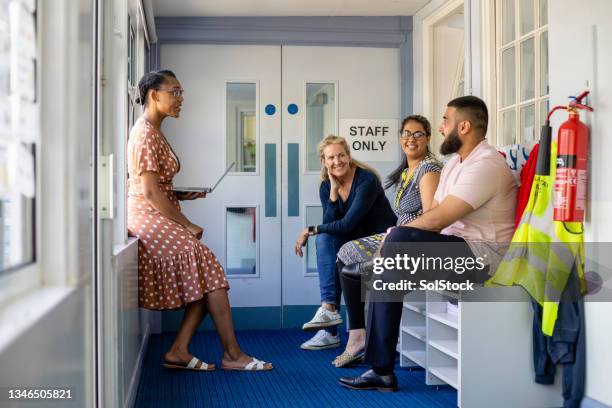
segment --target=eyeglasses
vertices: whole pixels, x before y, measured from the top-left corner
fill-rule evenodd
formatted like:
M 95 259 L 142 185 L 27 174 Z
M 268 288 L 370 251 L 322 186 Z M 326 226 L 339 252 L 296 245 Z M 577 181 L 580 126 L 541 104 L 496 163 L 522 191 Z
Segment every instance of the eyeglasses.
M 412 136 L 413 137 L 417 140 L 419 140 L 427 136 L 425 132 L 421 131 L 417 131 L 413 133 L 407 130 L 402 131 L 404 132 L 400 132 L 400 138 L 404 139 L 408 139 Z
M 179 88 L 175 88 L 173 89 L 161 89 L 157 90 L 160 91 L 167 92 L 171 94 L 175 97 L 178 98 L 183 96 L 184 90 Z

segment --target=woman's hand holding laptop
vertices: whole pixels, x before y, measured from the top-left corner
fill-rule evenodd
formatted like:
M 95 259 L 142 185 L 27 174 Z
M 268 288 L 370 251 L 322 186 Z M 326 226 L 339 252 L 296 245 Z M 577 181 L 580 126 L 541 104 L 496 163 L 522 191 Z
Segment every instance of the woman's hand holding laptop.
M 233 161 L 217 181 L 212 187 L 205 188 L 197 187 L 174 187 L 173 190 L 177 196 L 178 200 L 191 200 L 205 197 L 207 193 L 212 193 L 219 184 L 232 168 L 236 164 Z
M 176 191 L 175 189 L 175 192 L 177 199 L 181 201 L 198 199 L 199 198 L 205 198 L 207 194 L 206 192 L 202 192 L 180 191 Z

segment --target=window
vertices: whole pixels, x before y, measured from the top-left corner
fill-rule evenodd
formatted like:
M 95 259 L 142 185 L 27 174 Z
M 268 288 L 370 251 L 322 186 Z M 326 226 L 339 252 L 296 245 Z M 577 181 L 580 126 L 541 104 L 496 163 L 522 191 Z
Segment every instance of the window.
M 36 88 L 36 78 L 37 58 L 35 2 L 5 2 L 0 2 L 0 274 L 9 270 L 35 261 L 34 233 L 35 185 L 35 144 L 39 137 L 39 118 Z
M 257 219 L 256 207 L 230 207 L 226 209 L 226 271 L 227 275 L 257 275 Z
M 308 242 L 306 248 L 306 261 L 305 259 L 306 267 L 306 275 L 318 275 L 316 252 L 315 238 L 313 236 Z M 306 225 L 320 225 L 322 221 L 323 215 L 323 211 L 321 206 L 312 205 L 314 206 L 305 206 L 305 219 Z
M 136 119 L 135 116 L 135 107 L 136 105 L 135 100 L 138 96 L 137 80 L 136 75 L 137 62 L 136 55 L 136 41 L 137 41 L 131 17 L 128 15 L 128 30 L 129 34 L 128 51 L 127 59 L 128 63 L 128 93 L 127 97 L 128 105 L 128 129 L 131 129 Z
M 336 132 L 336 92 L 334 83 L 306 83 L 306 145 L 307 163 L 306 170 L 318 172 L 321 168 L 320 159 L 317 151 L 319 142 L 325 137 Z
M 226 88 L 226 167 L 235 162 L 234 172 L 257 172 L 257 120 L 256 116 L 257 102 L 257 83 L 227 83 Z
M 119 63 L 111 66 L 108 76 L 123 81 L 126 87 L 118 87 L 111 90 L 107 88 L 109 98 L 115 99 L 124 98 L 126 104 L 117 104 L 113 109 L 112 119 L 109 118 L 108 126 L 112 127 L 120 125 L 123 132 L 116 132 L 112 140 L 113 152 L 115 157 L 122 176 L 117 179 L 116 191 L 124 193 L 116 195 L 116 211 L 113 242 L 118 245 L 126 245 L 128 239 L 127 220 L 127 189 L 128 170 L 126 154 L 130 130 L 143 112 L 143 107 L 135 101 L 139 97 L 138 82 L 145 72 L 146 66 L 146 53 L 149 49 L 149 40 L 146 28 L 146 23 L 140 2 L 135 0 L 129 0 L 129 12 L 127 16 L 125 28 L 125 39 L 117 48 L 107 47 L 114 52 L 123 51 L 127 62 L 127 71 Z
M 497 66 L 497 138 L 499 146 L 515 143 L 535 142 L 539 136 L 539 129 L 543 123 L 549 107 L 547 0 L 496 0 L 496 37 L 495 42 Z

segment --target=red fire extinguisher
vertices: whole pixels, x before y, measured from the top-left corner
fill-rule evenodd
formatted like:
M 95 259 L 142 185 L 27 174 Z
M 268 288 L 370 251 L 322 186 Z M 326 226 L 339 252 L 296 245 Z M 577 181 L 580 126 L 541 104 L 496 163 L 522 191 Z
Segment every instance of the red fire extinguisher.
M 560 126 L 558 134 L 556 172 L 553 197 L 553 220 L 563 222 L 583 222 L 586 203 L 587 175 L 587 164 L 589 140 L 589 128 L 579 119 L 579 110 L 593 111 L 593 108 L 582 103 L 583 99 L 588 95 L 590 91 L 585 91 L 577 97 L 573 97 L 568 106 L 557 106 L 551 110 L 547 119 L 548 123 L 553 112 L 559 109 L 568 110 L 569 118 Z

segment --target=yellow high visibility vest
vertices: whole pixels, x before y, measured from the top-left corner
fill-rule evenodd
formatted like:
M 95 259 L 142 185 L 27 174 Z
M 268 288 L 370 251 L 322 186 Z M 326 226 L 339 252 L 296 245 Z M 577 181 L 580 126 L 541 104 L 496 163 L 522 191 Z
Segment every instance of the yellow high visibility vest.
M 552 199 L 556 169 L 557 145 L 553 141 L 551 148 L 550 173 L 546 176 L 536 175 L 532 185 L 528 202 L 508 250 L 493 277 L 487 282 L 487 286 L 500 285 L 508 286 L 515 285 L 522 286 L 543 308 L 542 331 L 545 335 L 552 336 L 558 312 L 558 305 L 572 270 L 576 269 L 580 282 L 582 293 L 586 288 L 584 277 L 584 236 L 582 223 L 553 221 L 553 212 Z

